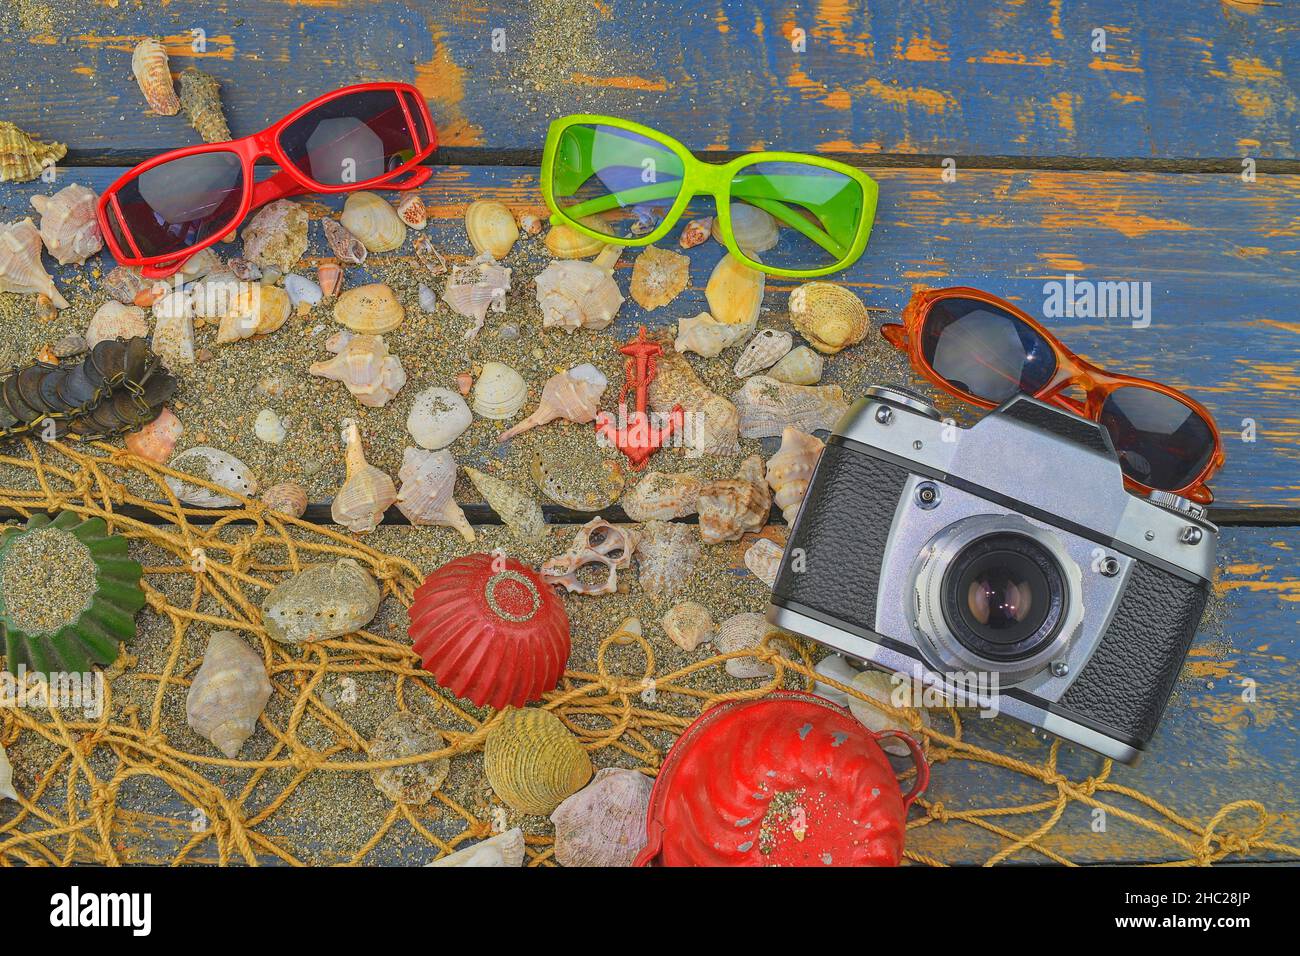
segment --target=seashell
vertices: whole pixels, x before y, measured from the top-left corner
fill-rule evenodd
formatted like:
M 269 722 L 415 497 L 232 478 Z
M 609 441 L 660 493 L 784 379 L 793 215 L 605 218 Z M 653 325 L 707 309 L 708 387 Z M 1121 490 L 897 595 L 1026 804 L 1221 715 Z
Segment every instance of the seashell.
M 518 217 L 518 223 L 522 233 L 529 236 L 535 236 L 540 234 L 544 225 L 542 219 L 537 216 L 530 213 L 524 213 Z
M 87 351 L 88 347 L 85 337 L 76 333 L 71 333 L 55 341 L 50 348 L 56 358 L 61 359 L 73 357 Z
M 427 451 L 406 446 L 398 478 L 401 483 L 396 502 L 399 511 L 415 526 L 435 525 L 453 528 L 468 542 L 475 541 L 475 533 L 453 496 L 456 474 L 456 463 L 449 450 Z
M 486 736 L 483 754 L 485 775 L 495 794 L 510 807 L 520 813 L 546 815 L 554 811 L 564 799 L 580 790 L 592 776 L 592 765 L 587 752 L 559 718 L 550 712 L 533 708 L 507 708 Z
M 180 93 L 179 100 L 180 106 L 184 109 L 190 124 L 205 142 L 212 143 L 228 142 L 233 138 L 229 129 L 220 98 L 220 84 L 214 77 L 191 66 L 182 71 L 179 80 Z
M 854 690 L 873 700 L 902 710 L 905 715 L 916 716 L 922 728 L 930 728 L 931 722 L 925 709 L 906 706 L 897 697 L 905 695 L 908 700 L 913 699 L 911 678 L 903 674 L 888 673 L 873 668 L 857 672 L 850 683 Z M 845 695 L 849 710 L 857 720 L 870 730 L 878 734 L 898 730 L 913 736 L 916 732 L 906 716 L 895 717 L 853 695 Z M 907 756 L 911 749 L 898 738 L 890 737 L 876 741 L 886 752 L 899 756 Z
M 841 683 L 851 685 L 858 672 L 857 668 L 851 665 L 845 657 L 833 652 L 816 664 L 814 671 L 818 676 L 835 680 Z M 814 684 L 812 693 L 822 697 L 841 707 L 848 708 L 848 695 L 826 683 L 819 681 Z
M 290 303 L 301 312 L 303 304 L 310 308 L 320 303 L 324 297 L 323 289 L 316 283 L 306 277 L 295 274 L 290 274 L 284 277 L 284 290 L 288 296 Z
M 440 751 L 447 747 L 446 741 L 436 726 L 424 716 L 406 711 L 391 714 L 380 724 L 367 747 L 367 756 L 374 761 L 386 761 Z M 371 777 L 377 789 L 395 803 L 418 806 L 426 804 L 444 783 L 450 771 L 450 757 L 445 757 L 371 770 Z
M 589 236 L 563 224 L 552 226 L 544 240 L 545 246 L 555 258 L 567 260 L 585 259 L 600 253 L 607 243 L 600 239 Z M 578 220 L 583 224 L 600 232 L 608 233 L 608 227 L 603 219 L 597 215 Z
M 126 449 L 138 457 L 161 464 L 170 458 L 177 442 L 183 434 L 183 426 L 172 412 L 164 407 L 153 421 L 126 436 L 124 442 Z
M 428 223 L 428 218 L 426 205 L 418 193 L 409 192 L 400 199 L 396 207 L 396 211 L 398 216 L 406 226 L 417 231 L 425 229 Z
M 527 384 L 519 373 L 512 368 L 500 362 L 489 361 L 484 364 L 473 388 L 471 402 L 474 412 L 483 417 L 495 420 L 504 420 L 513 417 L 523 405 L 527 398 Z
M 283 326 L 292 311 L 290 296 L 286 290 L 272 285 L 252 283 L 228 287 L 224 311 L 221 315 L 215 342 L 224 344 L 258 335 L 271 334 Z M 196 314 L 203 317 L 212 304 L 204 305 L 201 300 L 196 298 Z M 199 285 L 219 289 L 223 284 L 209 285 L 213 280 L 209 279 Z
M 850 290 L 831 282 L 816 281 L 803 284 L 792 291 L 789 300 L 789 311 L 791 320 L 801 334 L 820 352 L 833 354 L 862 341 L 870 327 L 870 316 L 864 303 Z
M 761 307 L 765 288 L 765 274 L 747 266 L 727 252 L 717 264 L 711 274 L 705 289 L 710 314 L 719 322 L 725 325 L 753 325 L 757 321 Z
M 445 259 L 427 235 L 416 236 L 413 246 L 416 260 L 424 267 L 429 274 L 435 277 L 445 274 L 447 270 L 447 264 Z
M 814 385 L 820 380 L 824 365 L 824 360 L 820 354 L 808 346 L 802 345 L 789 352 L 768 371 L 768 376 L 780 382 L 796 385 Z
M 438 387 L 431 387 L 416 394 L 406 421 L 407 428 L 417 444 L 427 449 L 437 450 L 452 444 L 472 423 L 472 414 L 467 404 L 460 395 L 449 389 Z
M 701 481 L 693 475 L 681 473 L 648 472 L 623 498 L 622 505 L 626 514 L 632 521 L 669 520 L 690 515 L 696 512 Z
M 427 284 L 420 283 L 417 290 L 419 303 L 422 311 L 431 314 L 437 312 L 437 295 Z
M 479 493 L 515 536 L 529 541 L 546 535 L 545 517 L 540 507 L 533 498 L 506 482 L 467 466 L 464 470 Z
M 739 434 L 746 438 L 776 437 L 791 426 L 806 432 L 833 428 L 849 407 L 839 386 L 804 386 L 790 385 L 762 375 L 756 375 L 747 379 L 744 385 L 731 397 L 739 412 Z
M 102 287 L 111 298 L 124 305 L 134 304 L 137 296 L 141 293 L 151 289 L 154 283 L 144 278 L 139 268 L 119 265 L 110 271 L 103 280 Z
M 268 444 L 278 444 L 282 443 L 287 433 L 284 424 L 278 415 L 272 409 L 264 408 L 256 416 L 254 428 L 255 437 Z
M 605 459 L 595 445 L 584 443 L 560 450 L 541 448 L 533 456 L 530 463 L 530 474 L 534 482 L 546 497 L 560 505 L 577 511 L 594 512 L 611 506 L 623 491 L 625 479 L 618 459 Z
M 504 312 L 506 308 L 506 296 L 509 292 L 512 270 L 498 265 L 489 253 L 483 253 L 465 266 L 455 266 L 444 288 L 442 297 L 457 315 L 472 319 L 474 323 L 464 336 L 468 339 L 474 338 L 481 329 L 488 311 Z
M 489 200 L 479 200 L 470 204 L 465 214 L 466 230 L 471 244 L 478 254 L 488 253 L 496 260 L 505 259 L 520 236 L 519 228 L 510 209 L 500 202 Z
M 264 491 L 261 497 L 263 504 L 270 509 L 296 518 L 300 517 L 305 513 L 308 503 L 308 495 L 306 489 L 293 481 L 286 481 L 274 485 Z
M 701 644 L 711 641 L 717 628 L 710 611 L 701 604 L 691 601 L 686 601 L 672 607 L 663 618 L 662 623 L 666 635 L 676 644 L 684 650 L 689 652 L 693 651 Z
M 781 509 L 786 522 L 793 525 L 824 445 L 821 440 L 794 427 L 786 427 L 782 433 L 782 442 L 780 448 L 769 460 L 766 467 L 766 480 L 774 495 L 775 504 Z
M 657 373 L 648 390 L 648 399 L 653 411 L 667 415 L 678 404 L 686 411 L 684 437 L 690 455 L 729 455 L 738 451 L 738 411 L 730 401 L 707 388 L 684 356 L 674 351 L 666 351 L 657 360 Z
M 245 227 L 242 234 L 245 258 L 261 268 L 273 267 L 287 273 L 307 249 L 309 216 L 305 207 L 288 199 L 280 199 L 270 203 L 257 212 Z
M 262 622 L 272 640 L 285 644 L 300 644 L 335 638 L 360 630 L 373 620 L 382 599 L 380 587 L 371 574 L 353 559 L 341 558 L 329 564 L 312 565 L 273 588 L 262 601 Z
M 342 344 L 332 337 L 326 347 L 337 354 L 328 361 L 313 363 L 308 370 L 310 374 L 343 383 L 360 404 L 367 407 L 384 407 L 406 383 L 406 374 L 398 358 L 390 353 L 382 337 L 377 335 L 348 336 Z
M 232 257 L 227 264 L 227 268 L 233 276 L 241 281 L 251 282 L 260 280 L 263 276 L 263 270 L 257 265 L 242 257 Z
M 429 863 L 425 867 L 517 867 L 522 865 L 525 854 L 525 839 L 521 828 L 514 828 L 479 842 Z
M 732 616 L 722 623 L 713 638 L 713 645 L 719 653 L 726 654 L 758 647 L 769 634 L 783 632 L 768 623 L 762 613 L 746 612 Z M 728 674 L 739 679 L 770 677 L 775 674 L 775 667 L 753 657 L 738 657 L 726 661 L 724 666 Z M 784 657 L 790 658 L 789 650 L 775 643 L 771 646 Z
M 463 396 L 468 396 L 472 388 L 474 380 L 472 372 L 461 372 L 456 374 L 455 379 L 459 393 Z
M 334 314 L 336 321 L 355 332 L 376 335 L 391 331 L 401 324 L 405 315 L 404 310 L 390 286 L 376 283 L 350 289 L 340 295 L 335 303 Z
M 680 248 L 687 249 L 700 245 L 710 237 L 713 227 L 715 217 L 706 217 L 690 221 L 683 229 L 679 238 Z
M 552 376 L 544 385 L 537 409 L 514 426 L 498 435 L 498 442 L 503 442 L 533 428 L 546 424 L 558 418 L 581 424 L 593 422 L 599 410 L 599 400 L 608 384 L 606 376 L 591 364 L 585 363 Z
M 614 643 L 625 646 L 636 643 L 643 637 L 643 628 L 639 619 L 630 617 L 624 619 L 618 627 L 607 638 Z
M 363 243 L 338 221 L 326 218 L 322 222 L 327 242 L 335 256 L 343 262 L 359 265 L 363 263 L 368 255 L 368 251 Z
M 535 279 L 538 303 L 543 310 L 543 328 L 558 327 L 570 333 L 580 328 L 602 330 L 611 324 L 624 299 L 612 275 L 613 264 L 617 261 L 620 249 L 610 245 L 592 262 L 576 260 L 551 262 Z
M 40 235 L 30 218 L 0 227 L 0 292 L 46 295 L 57 309 L 66 309 L 70 305 L 59 292 L 52 279 L 45 270 L 41 259 L 42 243 Z
M 638 567 L 638 579 L 641 587 L 657 604 L 669 599 L 693 576 L 700 554 L 700 544 L 690 525 L 659 521 L 649 521 L 642 526 L 640 539 L 635 550 Z
M 174 368 L 195 363 L 194 301 L 191 292 L 177 291 L 157 301 L 153 307 L 154 327 L 151 341 L 153 350 L 167 367 Z
M 770 588 L 774 588 L 784 549 L 768 538 L 757 538 L 744 553 L 743 559 L 747 569 Z
M 637 256 L 634 263 L 630 286 L 630 295 L 642 308 L 648 311 L 669 303 L 687 287 L 690 262 L 689 257 L 650 245 Z
M 220 256 L 211 248 L 204 248 L 185 261 L 182 266 L 179 274 L 188 281 L 202 278 L 219 273 L 229 273 Z
M 746 323 L 735 325 L 727 325 L 719 322 L 706 312 L 701 312 L 697 316 L 679 320 L 677 335 L 673 346 L 677 352 L 694 352 L 705 357 L 715 357 L 723 351 L 744 341 L 754 331 L 754 323 Z
M 186 707 L 188 725 L 229 758 L 235 758 L 256 727 L 258 719 L 274 691 L 262 657 L 231 630 L 213 631 L 202 661 L 188 692 Z
M 204 480 L 241 496 L 250 497 L 258 491 L 258 483 L 247 466 L 232 455 L 208 446 L 196 446 L 177 455 L 169 463 L 168 467 Z M 200 507 L 222 508 L 239 506 L 237 498 L 169 476 L 164 480 L 180 501 Z
M 745 532 L 759 531 L 766 524 L 771 504 L 771 495 L 763 473 L 763 463 L 760 455 L 755 455 L 743 460 L 736 478 L 711 481 L 700 489 L 698 504 L 700 537 L 704 543 L 709 544 L 740 539 Z
M 131 65 L 134 76 L 149 107 L 160 115 L 171 116 L 179 113 L 181 105 L 176 95 L 170 71 L 168 53 L 157 39 L 147 38 L 140 41 L 134 48 Z
M 539 570 L 543 578 L 549 585 L 562 586 L 569 592 L 593 596 L 615 593 L 618 589 L 617 572 L 631 565 L 639 534 L 633 529 L 613 525 L 598 516 L 583 525 L 579 530 L 570 549 L 565 553 L 544 562 Z
M 13 785 L 13 769 L 4 747 L 0 743 L 0 798 L 12 800 L 16 802 L 20 799 Z
M 382 471 L 366 462 L 359 428 L 354 420 L 345 420 L 343 430 L 343 439 L 345 447 L 346 477 L 343 484 L 336 493 L 331 504 L 331 516 L 335 522 L 358 534 L 372 532 L 382 520 L 387 509 L 397 499 L 397 491 L 391 478 Z
M 35 179 L 48 167 L 54 165 L 66 155 L 67 146 L 58 142 L 44 143 L 7 121 L 0 121 L 0 182 L 27 182 Z
M 732 202 L 729 208 L 729 216 L 732 233 L 740 250 L 750 256 L 767 251 L 775 246 L 779 239 L 779 227 L 774 217 L 766 211 L 746 203 Z M 715 220 L 711 228 L 711 234 L 719 243 L 723 242 L 720 231 L 720 222 Z
M 343 276 L 343 269 L 337 263 L 322 262 L 317 269 L 317 279 L 323 299 L 332 299 L 337 295 L 341 287 Z
M 62 265 L 81 264 L 102 249 L 103 241 L 95 211 L 98 197 L 94 191 L 78 184 L 70 184 L 52 196 L 34 195 L 29 200 L 41 218 L 39 230 L 42 239 L 51 256 Z
M 590 783 L 580 791 L 564 800 L 549 817 L 555 828 L 554 855 L 559 864 L 568 867 L 630 867 L 648 841 L 646 819 L 653 786 L 651 779 L 636 770 L 607 767 L 598 771 Z
M 769 368 L 790 351 L 793 344 L 793 336 L 787 332 L 768 329 L 763 329 L 747 345 L 734 366 L 734 375 L 742 378 Z
M 364 191 L 349 194 L 340 219 L 341 226 L 358 239 L 369 253 L 384 253 L 396 250 L 404 243 L 407 231 L 405 224 L 391 205 L 376 193 Z
M 148 336 L 149 329 L 144 310 L 140 307 L 123 305 L 117 301 L 109 300 L 96 311 L 87 328 L 85 338 L 87 348 L 92 348 L 101 341 L 119 338 L 126 339 Z

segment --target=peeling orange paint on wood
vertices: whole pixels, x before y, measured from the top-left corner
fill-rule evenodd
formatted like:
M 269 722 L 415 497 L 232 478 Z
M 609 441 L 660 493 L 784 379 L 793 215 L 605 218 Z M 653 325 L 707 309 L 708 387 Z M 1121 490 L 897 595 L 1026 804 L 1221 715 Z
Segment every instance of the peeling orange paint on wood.
M 888 85 L 872 77 L 866 81 L 865 88 L 867 93 L 893 105 L 902 107 L 915 106 L 931 114 L 944 113 L 948 108 L 956 105 L 955 99 L 950 95 L 938 90 L 922 87 L 905 87 Z
M 1095 56 L 1089 63 L 1089 69 L 1106 72 L 1143 73 L 1143 68 L 1135 63 L 1122 63 L 1112 60 L 1104 60 Z
M 947 45 L 928 36 L 913 36 L 908 41 L 907 46 L 903 48 L 903 42 L 901 36 L 895 43 L 893 55 L 896 59 L 913 62 L 948 62 L 950 58 Z
M 1046 54 L 1029 55 L 1024 53 L 1001 50 L 991 50 L 982 55 L 969 57 L 966 62 L 996 65 L 1007 65 L 1045 67 L 1061 65 L 1059 61 Z
M 633 75 L 598 77 L 581 73 L 573 73 L 570 80 L 577 85 L 613 88 L 628 90 L 664 92 L 669 88 L 666 79 L 653 80 Z

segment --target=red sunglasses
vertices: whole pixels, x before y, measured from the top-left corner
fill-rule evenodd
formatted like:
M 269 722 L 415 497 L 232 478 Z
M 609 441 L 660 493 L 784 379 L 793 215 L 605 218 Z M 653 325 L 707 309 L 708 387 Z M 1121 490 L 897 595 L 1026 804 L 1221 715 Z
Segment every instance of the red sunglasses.
M 414 86 L 402 83 L 367 83 L 339 89 L 311 101 L 264 131 L 237 140 L 189 147 L 164 153 L 130 170 L 105 191 L 96 207 L 101 230 L 115 259 L 122 264 L 141 267 L 146 278 L 164 278 L 177 272 L 192 255 L 230 235 L 252 211 L 278 199 L 311 192 L 340 193 L 376 187 L 399 190 L 414 189 L 428 180 L 433 170 L 419 165 L 437 149 L 437 132 L 425 100 Z M 255 181 L 254 166 L 262 157 L 272 158 L 281 171 L 260 182 Z

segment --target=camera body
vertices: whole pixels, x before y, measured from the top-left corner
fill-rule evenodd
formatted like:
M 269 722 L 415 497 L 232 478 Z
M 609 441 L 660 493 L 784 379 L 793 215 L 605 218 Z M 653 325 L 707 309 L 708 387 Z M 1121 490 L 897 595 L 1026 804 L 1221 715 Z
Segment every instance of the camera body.
M 1217 531 L 1199 506 L 1165 492 L 1141 498 L 1125 490 L 1121 468 L 1105 430 L 1093 422 L 1024 395 L 1010 399 L 967 430 L 943 419 L 926 400 L 904 388 L 875 386 L 845 416 L 827 442 L 788 540 L 767 620 L 854 657 L 906 675 L 950 700 L 995 709 L 1126 763 L 1134 761 L 1155 731 L 1204 610 L 1214 566 Z

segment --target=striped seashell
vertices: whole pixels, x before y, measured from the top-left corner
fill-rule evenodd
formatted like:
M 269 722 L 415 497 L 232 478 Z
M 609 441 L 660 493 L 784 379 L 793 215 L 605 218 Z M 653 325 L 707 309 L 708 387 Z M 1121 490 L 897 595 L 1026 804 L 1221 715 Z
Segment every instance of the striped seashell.
M 495 794 L 510 807 L 520 813 L 545 815 L 553 812 L 565 799 L 578 791 L 590 780 L 593 770 L 589 756 L 578 740 L 553 713 L 533 708 L 508 708 L 499 722 L 488 733 L 484 746 L 484 772 Z
M 52 166 L 64 157 L 67 151 L 66 145 L 56 142 L 44 143 L 7 121 L 0 121 L 0 182 L 24 182 L 36 179 L 46 167 Z
M 700 538 L 706 544 L 738 540 L 747 532 L 759 531 L 766 524 L 771 504 L 771 494 L 764 476 L 761 456 L 755 455 L 743 461 L 736 477 L 709 482 L 701 488 L 698 503 Z
M 170 71 L 168 53 L 157 39 L 147 38 L 138 43 L 134 50 L 132 58 L 132 71 L 144 97 L 150 108 L 159 114 L 169 116 L 179 113 L 181 105 L 175 91 Z
M 745 438 L 777 437 L 788 427 L 794 427 L 805 432 L 833 429 L 850 407 L 838 385 L 816 386 L 790 385 L 762 375 L 753 375 L 744 384 L 731 398 L 739 412 L 739 435 Z
M 753 542 L 744 554 L 743 559 L 747 569 L 770 588 L 774 587 L 783 554 L 783 548 L 768 538 L 759 538 Z
M 229 758 L 234 758 L 254 731 L 259 717 L 273 692 L 262 657 L 232 631 L 222 630 L 212 634 L 201 665 L 188 692 L 186 709 L 188 725 Z
M 746 612 L 732 616 L 722 623 L 713 639 L 714 646 L 719 653 L 725 654 L 758 647 L 769 634 L 780 630 L 767 622 L 763 614 L 755 612 Z M 753 657 L 738 657 L 726 661 L 724 666 L 728 674 L 739 679 L 770 677 L 776 673 L 774 667 Z M 780 644 L 774 642 L 771 646 L 786 657 L 790 656 L 788 650 Z
M 734 374 L 741 378 L 769 368 L 791 350 L 793 343 L 793 337 L 790 333 L 771 329 L 763 329 L 748 343 L 734 366 Z
M 586 787 L 563 801 L 550 817 L 555 829 L 554 853 L 557 861 L 565 867 L 629 867 L 647 841 L 647 813 L 653 785 L 649 777 L 635 770 L 607 767 L 600 770 Z
M 467 466 L 464 470 L 472 483 L 493 510 L 516 536 L 526 540 L 539 539 L 547 533 L 544 514 L 534 498 L 504 481 Z

